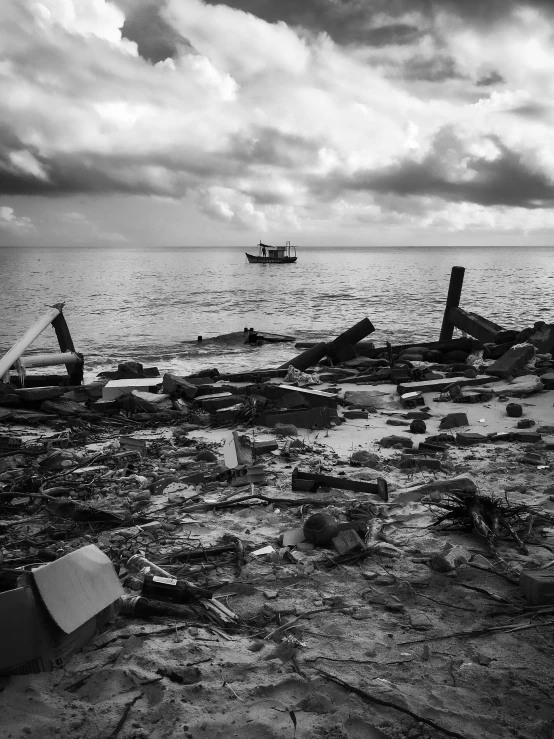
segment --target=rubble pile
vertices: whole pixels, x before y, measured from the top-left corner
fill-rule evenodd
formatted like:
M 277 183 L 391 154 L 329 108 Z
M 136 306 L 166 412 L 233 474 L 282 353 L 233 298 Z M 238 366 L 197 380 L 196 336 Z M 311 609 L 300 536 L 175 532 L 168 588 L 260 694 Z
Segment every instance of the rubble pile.
M 365 318 L 331 343 L 310 346 L 281 368 L 229 373 L 216 368 L 181 377 L 129 362 L 87 384 L 26 387 L 0 382 L 0 697 L 4 736 L 76 737 L 317 737 L 323 739 L 481 737 L 532 739 L 551 736 L 554 724 L 551 690 L 554 608 L 554 360 L 554 327 L 540 322 L 522 331 L 499 330 L 493 343 L 464 338 L 409 346 L 378 348 L 363 339 L 374 329 Z

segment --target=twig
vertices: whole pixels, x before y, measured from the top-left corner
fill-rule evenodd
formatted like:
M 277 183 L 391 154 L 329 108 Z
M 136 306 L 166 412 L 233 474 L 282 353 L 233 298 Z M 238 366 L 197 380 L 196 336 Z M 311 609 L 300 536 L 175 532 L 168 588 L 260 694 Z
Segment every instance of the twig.
M 435 641 L 458 637 L 475 637 L 503 631 L 507 633 L 535 628 L 542 626 L 554 625 L 554 620 L 550 621 L 513 627 L 511 623 L 509 624 L 462 632 L 457 632 L 446 635 L 431 637 L 419 640 L 412 640 L 398 643 L 398 646 Z
M 107 739 L 114 739 L 119 733 L 123 727 L 132 707 L 136 702 L 142 698 L 144 694 L 142 692 L 126 705 L 122 716 L 114 730 L 108 737 Z
M 312 615 L 323 612 L 330 612 L 340 610 L 341 607 L 322 608 L 313 610 L 306 611 L 299 615 L 295 618 L 279 627 L 266 636 L 264 640 L 267 641 L 274 638 L 277 635 L 283 631 L 287 630 L 300 620 L 309 616 Z
M 329 680 L 353 692 L 365 700 L 380 705 L 392 708 L 411 717 L 415 720 L 425 724 L 446 735 L 458 739 L 466 739 L 463 735 L 445 728 L 433 721 L 419 715 L 408 709 L 394 703 L 372 695 L 331 674 L 319 668 L 314 668 L 320 673 Z
M 368 664 L 373 664 L 379 666 L 384 666 L 401 664 L 413 661 L 417 658 L 413 657 L 406 659 L 387 662 L 382 662 L 375 660 L 367 660 L 345 659 L 340 659 L 322 656 L 318 656 L 312 659 L 305 658 L 305 662 L 309 663 L 314 662 L 320 659 L 341 663 Z

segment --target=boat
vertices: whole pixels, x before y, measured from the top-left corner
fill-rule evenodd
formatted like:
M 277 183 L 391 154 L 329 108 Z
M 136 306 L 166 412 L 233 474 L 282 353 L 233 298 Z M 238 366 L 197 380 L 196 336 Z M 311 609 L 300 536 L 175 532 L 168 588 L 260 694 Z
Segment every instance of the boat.
M 285 246 L 271 246 L 264 244 L 260 241 L 258 248 L 258 254 L 251 254 L 246 252 L 246 256 L 249 263 L 280 264 L 293 263 L 297 261 L 296 250 L 296 246 L 291 246 L 290 241 L 287 241 Z M 291 249 L 294 249 L 294 255 L 291 257 Z

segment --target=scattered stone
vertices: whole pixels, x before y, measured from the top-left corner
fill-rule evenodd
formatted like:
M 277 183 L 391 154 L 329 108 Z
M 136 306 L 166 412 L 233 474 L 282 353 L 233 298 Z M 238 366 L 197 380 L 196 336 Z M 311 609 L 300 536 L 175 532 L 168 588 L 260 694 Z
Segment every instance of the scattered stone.
M 439 426 L 440 429 L 447 429 L 469 425 L 468 419 L 465 413 L 458 412 L 449 414 L 442 419 L 441 420 Z
M 422 420 L 416 419 L 411 422 L 410 426 L 410 430 L 412 433 L 419 434 L 426 433 L 427 428 L 425 422 Z
M 369 452 L 365 450 L 360 450 L 353 453 L 350 458 L 350 464 L 354 466 L 368 467 L 373 468 L 377 468 L 380 464 L 380 459 L 378 455 L 374 453 Z
M 515 417 L 513 418 L 522 417 L 523 409 L 521 405 L 517 403 L 509 403 L 506 407 L 506 412 L 509 417 Z
M 385 448 L 389 448 L 394 447 L 398 445 L 402 447 L 409 448 L 413 448 L 413 443 L 412 439 L 399 436 L 393 435 L 391 436 L 383 437 L 378 443 Z
M 462 546 L 454 546 L 447 544 L 442 551 L 432 554 L 430 561 L 430 566 L 435 572 L 444 573 L 454 571 L 459 566 L 468 562 L 471 556 L 467 552 Z
M 292 424 L 277 423 L 273 428 L 273 432 L 278 436 L 298 436 L 298 430 L 296 426 Z

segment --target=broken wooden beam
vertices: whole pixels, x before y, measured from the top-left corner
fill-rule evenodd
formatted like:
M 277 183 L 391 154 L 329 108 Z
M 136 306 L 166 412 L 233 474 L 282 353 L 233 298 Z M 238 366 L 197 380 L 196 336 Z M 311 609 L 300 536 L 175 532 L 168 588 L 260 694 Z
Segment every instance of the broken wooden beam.
M 374 494 L 380 496 L 386 503 L 388 500 L 388 486 L 386 480 L 378 477 L 375 483 L 358 480 L 351 480 L 345 477 L 336 477 L 315 473 L 301 471 L 296 467 L 292 474 L 292 490 L 297 491 L 301 491 L 316 492 L 319 487 L 323 486 L 356 492 Z
M 483 344 L 488 343 L 494 343 L 496 335 L 501 331 L 505 330 L 503 327 L 483 317 L 476 313 L 466 311 L 456 306 L 449 309 L 448 314 L 448 321 L 455 327 L 476 339 Z
M 457 377 L 443 378 L 425 381 L 402 382 L 397 387 L 397 391 L 401 396 L 405 393 L 417 391 L 423 392 L 440 392 L 451 385 L 456 384 L 460 386 L 470 386 L 474 385 L 479 386 L 488 383 L 497 381 L 498 378 L 486 375 L 482 375 L 474 378 L 468 378 L 463 376 Z

